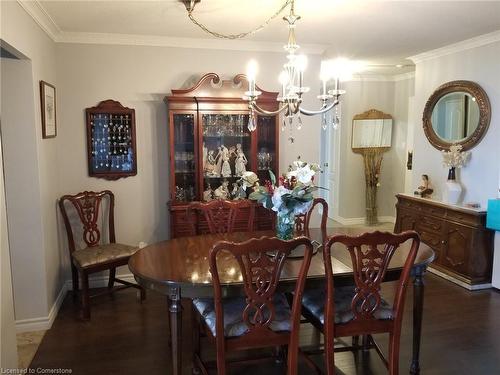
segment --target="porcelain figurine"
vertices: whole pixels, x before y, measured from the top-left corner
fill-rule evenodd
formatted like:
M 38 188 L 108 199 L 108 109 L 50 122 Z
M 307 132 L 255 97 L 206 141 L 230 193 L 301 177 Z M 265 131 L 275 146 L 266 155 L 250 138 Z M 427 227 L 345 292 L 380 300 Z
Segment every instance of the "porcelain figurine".
M 230 194 L 228 186 L 229 186 L 229 181 L 227 180 L 223 180 L 222 184 L 214 191 L 214 197 L 217 199 L 225 200 L 229 199 Z
M 246 166 L 248 162 L 246 157 L 242 149 L 241 143 L 240 145 L 239 142 L 236 146 L 236 152 L 235 171 L 235 175 L 238 176 L 242 176 L 245 171 L 246 173 Z
M 206 202 L 212 201 L 214 198 L 214 193 L 212 189 L 211 188 L 210 184 L 207 185 L 207 191 L 206 189 L 203 193 L 203 200 Z
M 216 170 L 216 159 L 214 155 L 214 150 L 209 150 L 208 153 L 207 157 L 207 161 L 204 168 L 205 174 L 209 176 L 218 176 Z
M 424 174 L 422 176 L 421 184 L 413 194 L 418 195 L 424 198 L 428 197 L 433 193 L 433 189 L 429 180 L 428 175 Z
M 221 173 L 222 178 L 223 177 L 231 177 L 231 169 L 229 161 L 230 159 L 230 154 L 228 149 L 223 145 L 221 147 L 222 160 Z
M 231 192 L 231 197 L 233 200 L 237 200 L 241 199 L 240 192 L 241 190 L 237 182 L 235 182 L 232 184 L 233 188 Z
M 215 167 L 214 172 L 213 174 L 216 176 L 221 176 L 222 167 L 223 159 L 223 152 L 222 147 L 224 146 L 219 146 L 217 150 L 217 154 L 215 156 L 216 163 Z

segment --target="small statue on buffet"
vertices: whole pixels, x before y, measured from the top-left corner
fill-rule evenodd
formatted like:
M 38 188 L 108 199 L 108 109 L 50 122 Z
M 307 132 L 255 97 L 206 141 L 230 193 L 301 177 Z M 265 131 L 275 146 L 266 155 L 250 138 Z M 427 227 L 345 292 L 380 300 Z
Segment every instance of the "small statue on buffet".
M 210 184 L 207 184 L 207 191 L 206 189 L 203 193 L 203 201 L 208 202 L 213 200 L 214 198 L 214 193 L 212 189 Z
M 214 197 L 215 199 L 228 200 L 230 196 L 229 187 L 229 181 L 227 180 L 223 180 L 222 184 L 214 191 Z
M 429 179 L 428 175 L 424 174 L 422 176 L 421 184 L 414 193 L 414 195 L 418 195 L 423 198 L 429 197 L 433 193 L 433 189 L 429 180 Z
M 245 171 L 246 173 L 246 166 L 248 162 L 248 161 L 242 149 L 242 146 L 239 142 L 236 146 L 236 152 L 235 150 L 236 155 L 235 168 L 235 175 L 238 176 L 242 176 Z

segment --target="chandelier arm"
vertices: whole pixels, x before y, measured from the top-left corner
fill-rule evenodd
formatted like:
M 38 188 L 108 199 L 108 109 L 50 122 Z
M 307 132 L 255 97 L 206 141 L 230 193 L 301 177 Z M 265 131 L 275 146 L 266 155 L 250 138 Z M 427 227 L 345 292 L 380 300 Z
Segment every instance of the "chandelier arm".
M 340 102 L 339 100 L 335 100 L 335 101 L 328 105 L 324 104 L 320 110 L 308 110 L 301 107 L 299 107 L 299 109 L 300 113 L 305 115 L 307 116 L 311 116 L 325 113 L 337 106 Z
M 262 115 L 266 115 L 271 116 L 279 114 L 288 108 L 288 104 L 283 105 L 276 110 L 274 111 L 268 111 L 263 109 L 256 104 L 254 103 L 252 103 L 248 106 L 256 112 Z
M 197 20 L 195 18 L 193 14 L 194 9 L 194 5 L 189 5 L 192 3 L 188 0 L 182 1 L 184 2 L 188 11 L 188 18 L 198 27 L 205 32 L 217 38 L 234 40 L 235 39 L 241 39 L 254 34 L 262 30 L 273 20 L 287 7 L 292 3 L 293 6 L 294 0 L 285 0 L 284 4 L 270 17 L 263 23 L 253 29 L 249 31 L 236 34 L 225 34 L 211 30 L 206 26 Z

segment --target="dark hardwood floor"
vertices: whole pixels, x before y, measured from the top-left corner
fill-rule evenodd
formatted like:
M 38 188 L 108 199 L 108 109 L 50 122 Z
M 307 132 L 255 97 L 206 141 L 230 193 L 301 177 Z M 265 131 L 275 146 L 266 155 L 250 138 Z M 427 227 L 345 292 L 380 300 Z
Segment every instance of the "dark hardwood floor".
M 91 322 L 81 322 L 76 319 L 75 306 L 69 293 L 66 298 L 51 330 L 47 332 L 31 364 L 31 368 L 71 368 L 74 375 L 111 374 L 129 375 L 144 374 L 153 375 L 170 373 L 170 362 L 167 335 L 168 322 L 165 297 L 148 291 L 146 302 L 138 303 L 134 289 L 116 294 L 113 300 L 105 296 L 93 300 Z M 478 374 L 491 375 L 500 374 L 500 293 L 492 289 L 481 291 L 471 292 L 428 273 L 426 287 L 421 360 L 422 374 L 437 375 L 465 375 Z M 367 354 L 340 353 L 336 355 L 336 366 L 340 375 L 363 374 L 386 374 L 385 368 L 374 351 Z M 407 299 L 401 346 L 401 374 L 407 373 L 411 354 L 411 310 L 412 292 L 410 288 Z M 261 375 L 283 373 L 282 366 L 271 361 L 262 364 L 236 365 L 229 368 L 238 375 L 257 374 Z M 186 334 L 183 342 L 184 364 L 185 373 L 190 374 L 191 319 L 189 303 L 185 303 L 184 326 Z M 306 344 L 315 343 L 319 336 L 309 325 L 304 325 L 301 335 L 301 343 Z M 302 361 L 300 374 L 314 374 Z M 391 297 L 392 285 L 387 283 L 383 289 L 387 297 Z M 214 352 L 208 342 L 204 347 L 209 355 Z M 387 340 L 382 336 L 377 341 L 385 348 Z

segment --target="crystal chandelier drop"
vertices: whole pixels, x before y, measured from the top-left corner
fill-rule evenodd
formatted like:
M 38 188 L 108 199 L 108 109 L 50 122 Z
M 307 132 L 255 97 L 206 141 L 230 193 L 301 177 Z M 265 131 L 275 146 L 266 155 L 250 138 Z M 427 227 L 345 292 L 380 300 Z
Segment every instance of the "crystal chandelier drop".
M 317 110 L 309 110 L 302 107 L 302 96 L 309 91 L 309 87 L 304 86 L 304 74 L 307 64 L 307 56 L 297 53 L 300 47 L 296 42 L 295 32 L 296 24 L 301 17 L 295 13 L 293 0 L 290 4 L 290 13 L 282 19 L 287 22 L 289 32 L 288 41 L 284 48 L 287 53 L 287 60 L 278 78 L 281 85 L 281 92 L 277 99 L 281 103 L 276 111 L 268 111 L 258 106 L 257 101 L 262 92 L 256 90 L 256 82 L 257 64 L 254 59 L 248 63 L 247 72 L 248 88 L 243 99 L 248 101 L 249 115 L 248 129 L 253 132 L 256 128 L 256 113 L 263 115 L 269 115 L 284 114 L 282 127 L 283 131 L 287 125 L 292 126 L 296 117 L 296 126 L 299 130 L 302 126 L 301 114 L 308 116 L 322 115 L 322 127 L 326 130 L 327 122 L 326 113 L 335 108 L 335 112 L 332 116 L 332 124 L 335 129 L 340 124 L 340 112 L 338 108 L 340 96 L 346 92 L 340 88 L 340 81 L 348 79 L 356 69 L 355 63 L 342 58 L 321 62 L 320 78 L 322 82 L 321 94 L 317 96 L 322 106 Z M 327 84 L 330 80 L 334 80 L 334 88 L 327 91 Z

